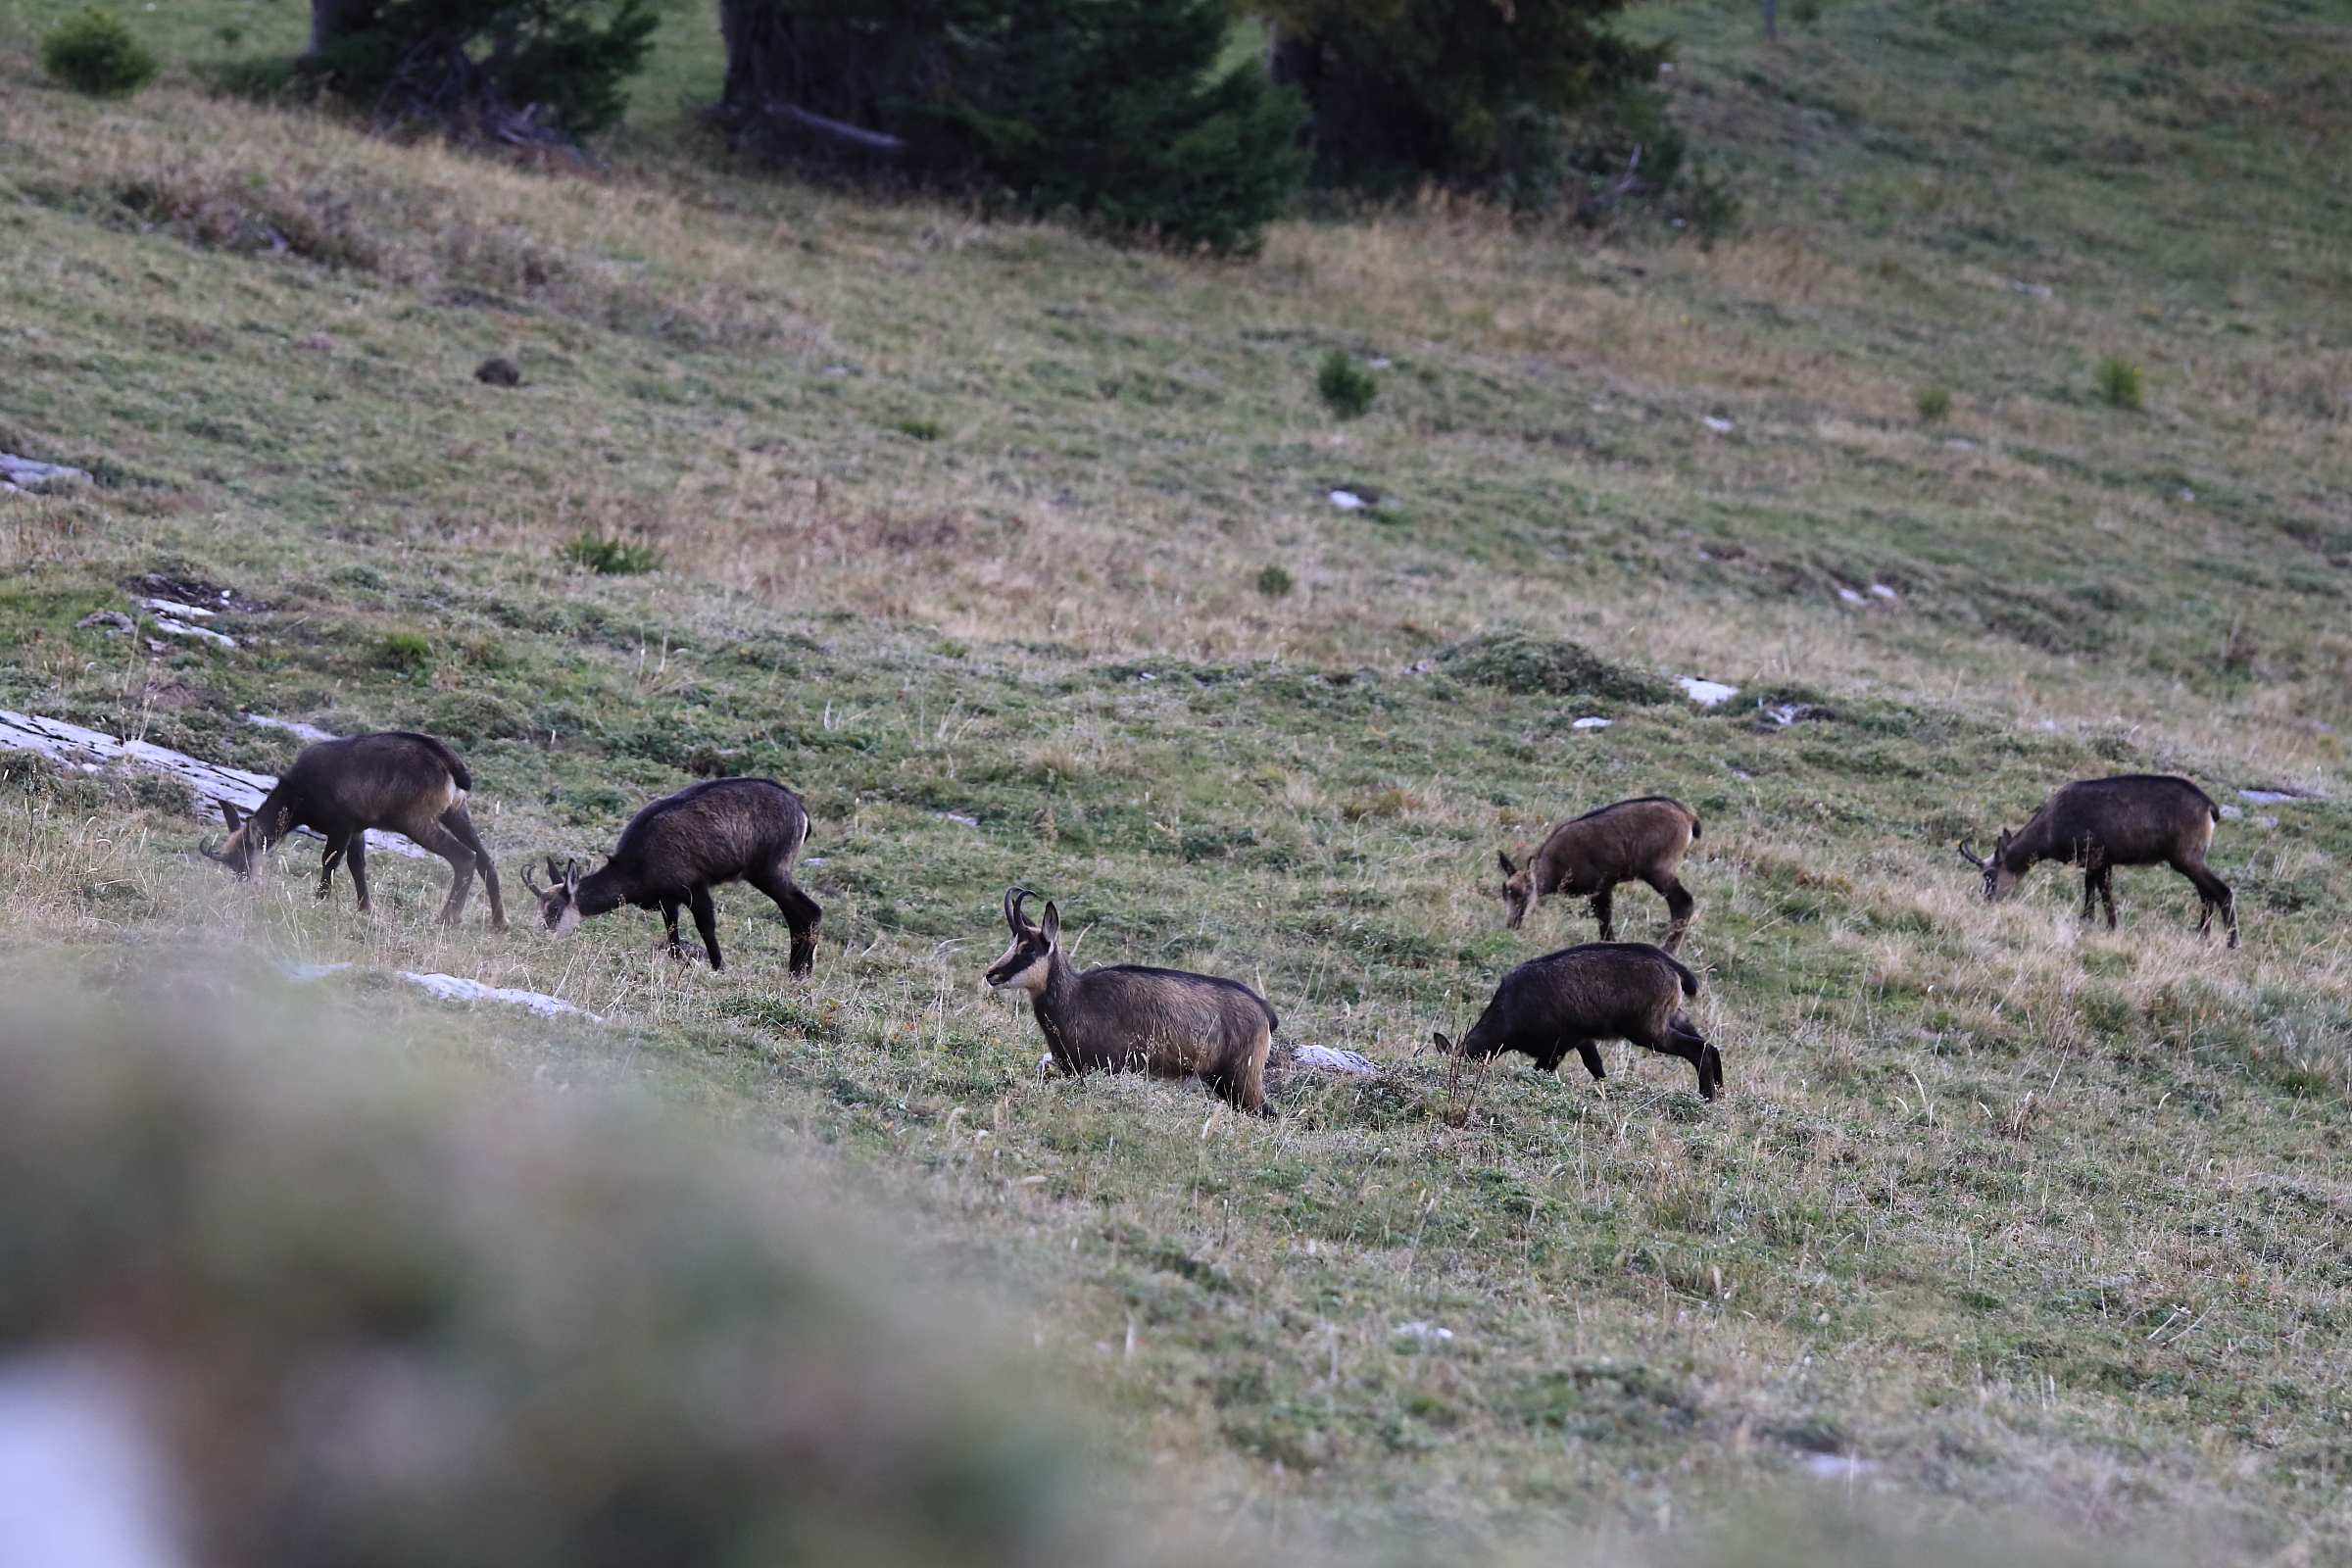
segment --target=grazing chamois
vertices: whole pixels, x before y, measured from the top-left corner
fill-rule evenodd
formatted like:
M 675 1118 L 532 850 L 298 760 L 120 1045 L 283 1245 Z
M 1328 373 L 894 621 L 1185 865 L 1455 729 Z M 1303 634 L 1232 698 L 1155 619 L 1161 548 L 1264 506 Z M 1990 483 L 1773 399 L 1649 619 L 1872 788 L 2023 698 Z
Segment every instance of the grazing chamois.
M 797 793 L 772 779 L 727 776 L 703 782 L 645 806 L 626 825 L 605 866 L 583 877 L 575 859 L 560 869 L 551 856 L 546 863 L 553 886 L 541 890 L 524 871 L 549 930 L 562 937 L 584 919 L 627 905 L 662 912 L 671 956 L 685 958 L 678 932 L 679 906 L 689 906 L 712 970 L 723 970 L 710 887 L 740 878 L 775 902 L 790 929 L 790 973 L 799 977 L 811 973 L 822 910 L 792 878 L 792 863 L 807 840 L 810 822 Z
M 2018 832 L 2002 831 L 1989 858 L 1972 854 L 1965 839 L 1958 846 L 1960 854 L 1983 873 L 1985 900 L 2004 901 L 2038 861 L 2081 865 L 2085 873 L 2082 919 L 2092 917 L 2094 898 L 2103 902 L 2110 931 L 2118 925 L 2111 884 L 2113 867 L 2167 864 L 2192 882 L 2201 897 L 2199 935 L 2208 937 L 2214 909 L 2223 911 L 2231 949 L 2239 944 L 2232 891 L 2207 868 L 2205 858 L 2221 809 L 2205 792 L 2187 779 L 2163 775 L 2122 775 L 2068 784 L 2049 796 Z
M 1058 948 L 1059 920 L 1055 905 L 1047 903 L 1041 924 L 1021 912 L 1029 889 L 1008 888 L 1003 906 L 1012 944 L 984 976 L 990 988 L 1025 990 L 1056 1068 L 1068 1076 L 1095 1070 L 1141 1071 L 1165 1079 L 1195 1075 L 1241 1112 L 1262 1113 L 1264 1070 L 1278 1018 L 1270 1004 L 1248 987 L 1230 979 L 1137 965 L 1109 965 L 1079 972 Z
M 455 877 L 440 917 L 448 925 L 461 920 L 475 871 L 481 875 L 491 906 L 493 931 L 509 929 L 496 864 L 470 821 L 466 806 L 471 777 L 461 759 L 440 739 L 413 732 L 386 731 L 310 744 L 250 815 L 223 801 L 219 804 L 230 835 L 218 851 L 205 844 L 200 851 L 246 880 L 265 862 L 270 848 L 295 829 L 310 828 L 325 838 L 317 897 L 326 899 L 337 862 L 347 863 L 361 912 L 370 909 L 364 836 L 369 829 L 397 831 L 450 863 Z
M 1671 921 L 1663 946 L 1670 955 L 1677 950 L 1687 931 L 1695 904 L 1675 873 L 1689 847 L 1700 837 L 1700 818 L 1689 807 L 1663 796 L 1619 801 L 1556 825 L 1535 855 L 1517 866 L 1506 852 L 1496 851 L 1505 879 L 1506 928 L 1516 930 L 1543 895 L 1590 897 L 1602 943 L 1614 941 L 1612 891 L 1621 883 L 1638 880 L 1647 883 L 1665 899 Z
M 1692 1062 L 1700 1095 L 1709 1101 L 1718 1098 L 1723 1080 L 1719 1051 L 1699 1034 L 1679 1004 L 1698 991 L 1694 974 L 1662 949 L 1645 944 L 1594 943 L 1565 949 L 1520 964 L 1505 973 L 1484 1012 L 1457 1044 L 1439 1032 L 1433 1037 L 1441 1053 L 1486 1058 L 1509 1050 L 1533 1056 L 1539 1071 L 1553 1071 L 1573 1050 L 1597 1083 L 1606 1076 L 1596 1042 L 1613 1038 Z

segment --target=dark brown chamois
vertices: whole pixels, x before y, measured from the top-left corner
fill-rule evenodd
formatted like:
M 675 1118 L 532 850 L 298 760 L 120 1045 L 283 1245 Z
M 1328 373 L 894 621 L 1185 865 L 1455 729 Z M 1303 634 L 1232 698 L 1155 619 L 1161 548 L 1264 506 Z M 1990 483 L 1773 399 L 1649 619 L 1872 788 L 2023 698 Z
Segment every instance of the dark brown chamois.
M 2166 864 L 2192 882 L 2201 897 L 2199 935 L 2208 937 L 2214 909 L 2223 911 L 2232 949 L 2239 936 L 2231 890 L 2207 868 L 2205 859 L 2221 810 L 2204 791 L 2183 777 L 2158 775 L 2122 775 L 2068 784 L 2051 795 L 2017 832 L 2002 831 L 1989 858 L 1972 854 L 1965 839 L 1958 845 L 1961 855 L 1982 872 L 1987 902 L 2004 901 L 2035 863 L 2046 860 L 2084 868 L 2082 919 L 2092 918 L 2094 897 L 2104 904 L 2108 928 L 2117 928 L 2111 877 L 2114 867 Z
M 475 871 L 481 875 L 491 906 L 493 930 L 506 931 L 509 925 L 495 863 L 469 819 L 466 802 L 471 779 L 463 761 L 445 742 L 424 734 L 391 731 L 317 743 L 307 747 L 249 816 L 224 801 L 219 805 L 230 834 L 219 851 L 203 845 L 203 853 L 246 879 L 265 862 L 270 847 L 296 829 L 308 828 L 325 837 L 318 895 L 326 899 L 337 862 L 347 863 L 361 911 L 370 909 L 364 836 L 368 829 L 397 831 L 450 863 L 455 876 L 440 920 L 454 924 L 462 917 Z
M 529 880 L 548 929 L 562 937 L 582 920 L 627 905 L 662 912 L 670 955 L 684 958 L 678 931 L 678 907 L 689 906 L 712 970 L 723 969 L 710 887 L 740 878 L 775 902 L 791 931 L 790 972 L 797 977 L 811 973 L 822 908 L 795 884 L 791 865 L 807 840 L 810 825 L 802 800 L 790 788 L 767 778 L 731 777 L 709 780 L 649 804 L 628 822 L 605 866 L 583 878 L 574 859 L 560 869 L 551 856 L 546 862 L 553 886 L 543 890 Z
M 1058 947 L 1059 921 L 1055 905 L 1047 903 L 1042 923 L 1026 919 L 1021 907 L 1028 889 L 1008 888 L 1003 906 L 1012 944 L 984 977 L 991 988 L 1026 991 L 1054 1064 L 1064 1075 L 1099 1070 L 1142 1072 L 1170 1079 L 1196 1075 L 1239 1111 L 1262 1113 L 1264 1069 L 1278 1017 L 1269 1004 L 1248 987 L 1230 979 L 1144 966 L 1110 965 L 1080 972 L 1071 965 Z
M 1698 982 L 1691 972 L 1660 948 L 1644 944 L 1592 943 L 1562 950 L 1518 965 L 1505 973 L 1484 1012 L 1457 1045 L 1439 1032 L 1433 1039 L 1443 1053 L 1485 1058 L 1509 1050 L 1533 1056 L 1538 1070 L 1552 1071 L 1574 1051 L 1596 1082 L 1606 1076 L 1596 1042 L 1620 1038 L 1647 1050 L 1684 1058 L 1694 1065 L 1700 1096 L 1713 1101 L 1722 1090 L 1720 1052 L 1700 1035 L 1680 1005 L 1683 998 L 1695 996 Z
M 1663 946 L 1667 953 L 1676 952 L 1688 929 L 1695 903 L 1675 874 L 1686 853 L 1700 836 L 1699 817 L 1689 807 L 1666 797 L 1646 797 L 1618 802 L 1558 824 L 1525 864 L 1515 865 L 1507 852 L 1496 851 L 1505 879 L 1506 928 L 1516 930 L 1540 899 L 1546 895 L 1590 898 L 1603 943 L 1615 940 L 1612 894 L 1618 884 L 1638 880 L 1647 883 L 1665 899 L 1671 921 Z

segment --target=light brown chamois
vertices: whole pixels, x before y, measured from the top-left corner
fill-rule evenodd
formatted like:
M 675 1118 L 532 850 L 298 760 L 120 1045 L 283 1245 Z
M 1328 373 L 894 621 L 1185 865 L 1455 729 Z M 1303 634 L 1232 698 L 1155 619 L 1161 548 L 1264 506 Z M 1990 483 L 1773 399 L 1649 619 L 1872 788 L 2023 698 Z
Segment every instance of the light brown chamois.
M 368 829 L 397 831 L 453 866 L 453 883 L 440 917 L 444 924 L 461 920 L 475 871 L 482 877 L 491 907 L 493 931 L 509 927 L 495 862 L 471 824 L 466 804 L 471 777 L 451 747 L 429 735 L 391 731 L 317 743 L 307 747 L 249 816 L 224 801 L 219 804 L 230 835 L 219 850 L 201 845 L 202 853 L 247 879 L 265 862 L 270 848 L 295 829 L 308 828 L 325 837 L 318 895 L 326 899 L 337 862 L 347 864 L 362 912 L 370 909 L 364 836 Z
M 1639 1047 L 1690 1060 L 1696 1070 L 1698 1092 L 1708 1101 L 1719 1097 L 1723 1070 L 1718 1049 L 1704 1039 L 1681 1007 L 1682 999 L 1697 994 L 1696 976 L 1661 949 L 1645 944 L 1595 943 L 1573 947 L 1519 964 L 1504 974 L 1485 1011 L 1457 1044 L 1439 1032 L 1433 1039 L 1442 1053 L 1484 1058 L 1511 1050 L 1533 1056 L 1538 1070 L 1552 1071 L 1574 1051 L 1596 1082 L 1606 1077 L 1597 1042 L 1622 1038 Z
M 1612 890 L 1625 881 L 1645 881 L 1665 899 L 1671 922 L 1662 947 L 1670 954 L 1678 949 L 1691 918 L 1695 903 L 1677 877 L 1678 864 L 1700 834 L 1699 816 L 1688 807 L 1663 796 L 1619 801 L 1556 825 L 1534 856 L 1516 866 L 1507 852 L 1496 851 L 1505 879 L 1506 928 L 1516 930 L 1543 896 L 1590 897 L 1602 942 L 1614 941 Z
M 524 870 L 548 929 L 561 937 L 574 929 L 582 918 L 604 914 L 625 904 L 662 913 L 670 956 L 684 958 L 677 923 L 680 905 L 690 906 L 711 969 L 723 969 L 710 887 L 739 878 L 772 899 L 791 930 L 789 972 L 799 977 L 811 973 L 822 910 L 793 880 L 792 865 L 810 830 L 805 807 L 796 793 L 773 779 L 730 777 L 706 781 L 649 804 L 628 822 L 605 866 L 583 877 L 575 859 L 560 869 L 551 856 L 546 864 L 554 885 L 542 891 Z
M 1065 1075 L 1096 1071 L 1141 1071 L 1161 1079 L 1197 1076 L 1238 1110 L 1259 1114 L 1264 1109 L 1263 1075 L 1278 1017 L 1269 1004 L 1247 986 L 1225 978 L 1137 965 L 1111 965 L 1079 972 L 1058 948 L 1059 920 L 1055 905 L 1046 904 L 1042 923 L 1026 919 L 1021 906 L 1030 890 L 1008 888 L 1002 907 L 1012 938 L 1008 952 L 985 972 L 989 987 L 1026 991 L 1054 1065 Z
M 2092 917 L 2094 898 L 2103 902 L 2110 931 L 2118 925 L 2111 884 L 2113 867 L 2166 864 L 2190 880 L 2200 894 L 2199 935 L 2208 936 L 2214 910 L 2223 911 L 2231 949 L 2239 944 L 2232 891 L 2207 868 L 2205 859 L 2221 810 L 2205 792 L 2187 779 L 2161 775 L 2121 775 L 2068 784 L 2049 796 L 2018 832 L 2002 831 L 1989 858 L 1973 855 L 1964 838 L 1959 853 L 1982 872 L 1987 902 L 2004 901 L 2035 863 L 2045 860 L 2082 866 L 2085 877 L 2081 918 Z

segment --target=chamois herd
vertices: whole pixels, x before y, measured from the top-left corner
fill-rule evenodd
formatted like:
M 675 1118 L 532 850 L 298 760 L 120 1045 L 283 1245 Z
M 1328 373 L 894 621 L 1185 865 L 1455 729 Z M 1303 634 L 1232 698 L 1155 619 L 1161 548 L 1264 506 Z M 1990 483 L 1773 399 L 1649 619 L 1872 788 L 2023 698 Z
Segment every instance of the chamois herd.
M 1589 898 L 1600 939 L 1526 961 L 1504 973 L 1484 1012 L 1458 1040 L 1434 1035 L 1442 1053 L 1484 1059 L 1514 1050 L 1553 1071 L 1573 1053 L 1596 1082 L 1605 1076 L 1598 1043 L 1615 1039 L 1690 1062 L 1700 1096 L 1713 1101 L 1723 1086 L 1721 1056 L 1681 1008 L 1699 982 L 1676 956 L 1696 906 L 1676 871 L 1702 829 L 1695 811 L 1668 798 L 1619 801 L 1559 824 L 1523 862 L 1499 851 L 1506 926 L 1517 930 L 1544 896 Z M 1003 900 L 1011 946 L 984 974 L 989 987 L 1026 992 L 1054 1066 L 1061 1072 L 1139 1071 L 1162 1078 L 1197 1076 L 1238 1110 L 1263 1112 L 1267 1059 L 1279 1017 L 1264 998 L 1233 979 L 1140 965 L 1077 969 L 1062 951 L 1057 906 L 1027 915 L 1028 889 L 1011 887 Z M 662 913 L 670 955 L 684 959 L 677 913 L 689 908 L 711 968 L 723 968 L 710 888 L 741 879 L 776 903 L 791 932 L 790 973 L 806 977 L 813 968 L 821 910 L 791 874 L 810 828 L 801 797 L 776 780 L 738 777 L 706 781 L 647 805 L 627 823 L 606 864 L 591 872 L 548 858 L 549 887 L 532 884 L 545 928 L 559 936 L 624 904 Z M 509 929 L 497 869 L 466 812 L 470 774 L 449 745 L 423 733 L 382 732 L 310 745 L 250 815 L 220 803 L 229 838 L 203 854 L 247 879 L 277 841 L 302 828 L 324 837 L 318 897 L 327 898 L 338 862 L 348 868 L 361 910 L 368 909 L 365 833 L 396 830 L 450 863 L 454 877 L 440 919 L 461 920 L 475 873 L 483 878 L 494 931 Z M 2109 928 L 2117 924 L 2110 877 L 2115 866 L 2168 864 L 2196 886 L 2205 935 L 2218 908 L 2233 948 L 2239 936 L 2231 892 L 2204 863 L 2220 809 L 2198 786 L 2175 776 L 2128 775 L 2071 783 L 2050 796 L 2020 830 L 2001 832 L 1989 857 L 1957 848 L 1982 873 L 1986 901 L 2004 901 L 2040 860 L 2082 868 L 2084 920 L 2103 900 Z M 1615 941 L 1612 894 L 1621 883 L 1645 882 L 1665 899 L 1670 924 L 1662 946 Z

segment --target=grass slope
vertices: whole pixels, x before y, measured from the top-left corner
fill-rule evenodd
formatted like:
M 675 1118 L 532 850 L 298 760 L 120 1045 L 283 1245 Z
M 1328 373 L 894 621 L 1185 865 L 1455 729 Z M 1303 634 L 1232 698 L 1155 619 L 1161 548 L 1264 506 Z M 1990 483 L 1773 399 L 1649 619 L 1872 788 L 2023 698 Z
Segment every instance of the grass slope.
M 826 1147 L 1022 1303 L 1137 1469 L 1297 1540 L 1420 1524 L 1488 1542 L 1562 1520 L 1649 1526 L 1729 1508 L 1817 1450 L 1870 1455 L 1885 1486 L 2146 1539 L 2203 1529 L 2217 1553 L 2345 1553 L 2346 906 L 2352 815 L 2326 797 L 2246 808 L 2216 842 L 2248 928 L 2242 953 L 2199 946 L 2178 878 L 2127 872 L 2122 933 L 2079 928 L 2061 874 L 1989 910 L 1949 843 L 2016 821 L 2054 783 L 2120 767 L 2331 795 L 2345 707 L 2346 461 L 2341 124 L 2311 109 L 2352 31 L 2281 7 L 1847 5 L 1763 48 L 1745 8 L 1646 7 L 1634 24 L 1680 37 L 1678 105 L 1748 204 L 1750 231 L 1714 249 L 1531 231 L 1456 204 L 1279 228 L 1250 267 L 1126 252 L 923 204 L 870 205 L 727 166 L 656 102 L 619 137 L 612 183 L 567 183 L 165 86 L 124 107 L 72 101 L 5 62 L 6 449 L 93 466 L 96 491 L 6 503 L 0 701 L 273 769 L 292 746 L 239 714 L 434 728 L 466 750 L 485 834 L 508 862 L 597 852 L 637 805 L 701 773 L 772 769 L 808 792 L 827 935 L 813 985 L 783 983 L 781 924 L 740 892 L 724 901 L 727 974 L 673 968 L 629 912 L 564 944 L 431 928 L 438 869 L 382 862 L 377 916 L 311 904 L 294 850 L 253 890 L 184 857 L 201 830 L 162 796 L 13 762 L 0 835 L 10 948 L 123 977 L 161 945 L 357 962 L 329 987 L 375 1013 L 437 1016 L 381 975 L 429 967 L 561 993 L 610 1017 L 602 1027 L 465 1013 L 453 1049 L 528 1068 L 639 1071 L 754 1136 Z M 1590 931 L 1566 906 L 1501 932 L 1492 853 L 1601 800 L 1657 791 L 1696 805 L 1700 1021 L 1726 1048 L 1730 1098 L 1702 1107 L 1678 1063 L 1612 1057 L 1612 1095 L 1500 1066 L 1467 1093 L 1417 1043 L 1469 1020 L 1502 967 Z M 1286 1084 L 1282 1121 L 1247 1124 L 1169 1085 L 1035 1082 L 1035 1027 L 975 985 L 1008 880 L 1056 896 L 1082 958 L 1204 966 L 1261 985 L 1296 1042 L 1368 1051 L 1379 1080 Z M 1498 625 L 1579 638 L 1625 664 L 1740 682 L 1726 709 L 1479 685 L 1439 648 Z M 269 609 L 220 620 L 234 653 L 109 637 L 74 623 L 147 570 L 236 585 Z M 1373 414 L 1336 430 L 1312 401 L 1312 368 L 1331 347 L 1388 362 Z M 582 530 L 655 543 L 666 571 L 600 579 L 558 553 Z M 2147 367 L 2146 412 L 2099 403 L 2089 367 L 2114 354 Z M 679 14 L 661 81 L 708 72 L 709 44 Z M 189 3 L 170 15 L 191 51 L 233 10 Z M 467 374 L 486 354 L 514 354 L 530 384 L 498 390 Z M 1954 390 L 1948 421 L 1912 415 L 1926 385 Z

